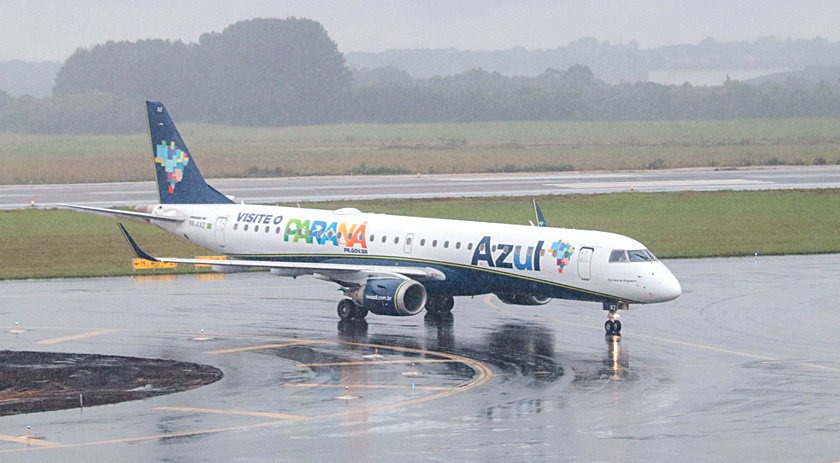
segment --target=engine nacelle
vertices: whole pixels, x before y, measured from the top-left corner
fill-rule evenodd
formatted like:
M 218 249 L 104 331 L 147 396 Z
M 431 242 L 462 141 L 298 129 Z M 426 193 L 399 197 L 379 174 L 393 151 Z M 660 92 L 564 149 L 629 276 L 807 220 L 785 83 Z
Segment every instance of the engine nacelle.
M 369 279 L 360 293 L 362 300 L 357 302 L 370 312 L 378 315 L 397 316 L 406 316 L 415 315 L 423 309 L 426 303 L 427 295 L 425 287 L 417 281 L 394 278 Z
M 545 305 L 552 299 L 547 297 L 542 297 L 530 295 L 519 295 L 500 293 L 495 293 L 496 296 L 503 302 L 507 304 L 532 306 L 537 305 Z

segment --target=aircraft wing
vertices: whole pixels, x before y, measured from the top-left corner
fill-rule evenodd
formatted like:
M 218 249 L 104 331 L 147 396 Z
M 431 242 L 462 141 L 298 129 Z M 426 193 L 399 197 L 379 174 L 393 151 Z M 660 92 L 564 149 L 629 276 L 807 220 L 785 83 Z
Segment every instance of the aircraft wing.
M 441 271 L 428 267 L 374 266 L 328 263 L 300 262 L 290 262 L 238 259 L 221 260 L 186 258 L 176 258 L 154 257 L 143 251 L 127 231 L 122 224 L 118 224 L 121 230 L 136 254 L 140 258 L 157 262 L 193 264 L 235 269 L 261 268 L 281 271 L 280 275 L 296 276 L 306 274 L 311 274 L 319 278 L 337 282 L 343 284 L 362 284 L 370 278 L 385 277 L 410 278 L 420 281 L 437 280 L 444 280 L 445 276 Z
M 156 220 L 172 222 L 182 222 L 186 219 L 180 217 L 160 215 L 140 212 L 115 209 L 101 208 L 88 206 L 65 204 L 56 204 L 57 207 L 76 209 L 85 212 L 111 217 L 125 217 L 140 218 L 146 220 Z

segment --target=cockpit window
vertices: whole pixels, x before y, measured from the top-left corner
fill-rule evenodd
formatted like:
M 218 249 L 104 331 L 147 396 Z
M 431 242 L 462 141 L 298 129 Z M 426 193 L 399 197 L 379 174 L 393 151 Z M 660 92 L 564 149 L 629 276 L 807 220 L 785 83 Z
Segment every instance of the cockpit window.
M 614 262 L 628 262 L 628 260 L 627 255 L 625 250 L 613 250 L 610 255 L 609 262 L 613 263 Z
M 659 260 L 647 249 L 642 249 L 640 250 L 613 250 L 610 255 L 609 262 L 613 263 L 618 262 L 654 262 Z
M 628 254 L 630 262 L 654 262 L 658 259 L 649 251 L 645 249 L 640 250 L 632 250 L 628 251 Z

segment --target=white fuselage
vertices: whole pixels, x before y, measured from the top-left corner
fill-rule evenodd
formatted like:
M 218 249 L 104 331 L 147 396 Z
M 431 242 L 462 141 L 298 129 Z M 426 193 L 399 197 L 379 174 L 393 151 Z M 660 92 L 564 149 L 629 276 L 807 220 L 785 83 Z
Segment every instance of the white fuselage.
M 181 223 L 151 220 L 158 226 L 214 251 L 238 258 L 309 262 L 365 263 L 396 266 L 421 266 L 439 268 L 446 274 L 446 281 L 427 283 L 429 290 L 456 295 L 472 295 L 489 293 L 538 294 L 547 297 L 600 301 L 617 301 L 639 303 L 653 303 L 671 300 L 680 295 L 681 289 L 677 279 L 637 241 L 621 235 L 605 232 L 372 214 L 350 209 L 334 211 L 268 206 L 231 204 L 209 205 L 158 205 L 153 210 L 154 214 L 182 217 Z M 634 261 L 633 255 L 651 257 L 646 260 Z

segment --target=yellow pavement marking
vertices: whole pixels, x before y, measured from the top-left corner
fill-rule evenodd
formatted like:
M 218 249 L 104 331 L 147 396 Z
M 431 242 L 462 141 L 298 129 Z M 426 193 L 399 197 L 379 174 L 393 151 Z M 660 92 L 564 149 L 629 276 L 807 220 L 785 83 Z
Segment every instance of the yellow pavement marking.
M 38 342 L 36 344 L 49 345 L 86 338 L 112 333 L 119 331 L 115 329 L 104 329 L 100 330 L 96 330 L 74 335 L 55 338 L 44 340 Z
M 278 348 L 300 345 L 319 344 L 323 344 L 328 342 L 323 341 L 307 340 L 302 341 L 295 341 L 286 343 L 272 344 L 266 344 L 254 346 L 250 346 L 235 348 L 215 350 L 205 352 L 205 354 L 216 355 L 222 354 L 235 353 L 259 350 Z
M 59 443 L 48 441 L 39 438 L 29 437 L 27 436 L 19 437 L 4 435 L 0 435 L 0 441 L 14 442 L 28 445 L 32 445 L 44 447 L 54 447 L 64 445 Z
M 424 390 L 445 391 L 453 389 L 456 387 L 432 386 L 422 386 L 400 385 L 378 385 L 346 384 L 330 384 L 308 383 L 298 383 L 294 384 L 290 383 L 288 384 L 284 384 L 284 387 L 301 387 L 336 388 L 363 389 L 413 389 Z
M 194 413 L 231 415 L 259 417 L 295 421 L 301 421 L 310 419 L 309 417 L 298 415 L 269 412 L 257 412 L 245 411 L 227 410 L 200 408 L 188 407 L 172 407 L 166 406 L 164 407 L 155 407 L 154 410 L 176 411 Z
M 456 360 L 446 359 L 416 359 L 412 360 L 408 359 L 409 360 L 395 360 L 373 361 L 375 360 L 365 361 L 337 362 L 320 363 L 298 364 L 303 367 L 314 367 L 337 366 L 367 365 L 386 364 L 397 364 L 430 363 L 463 363 Z

